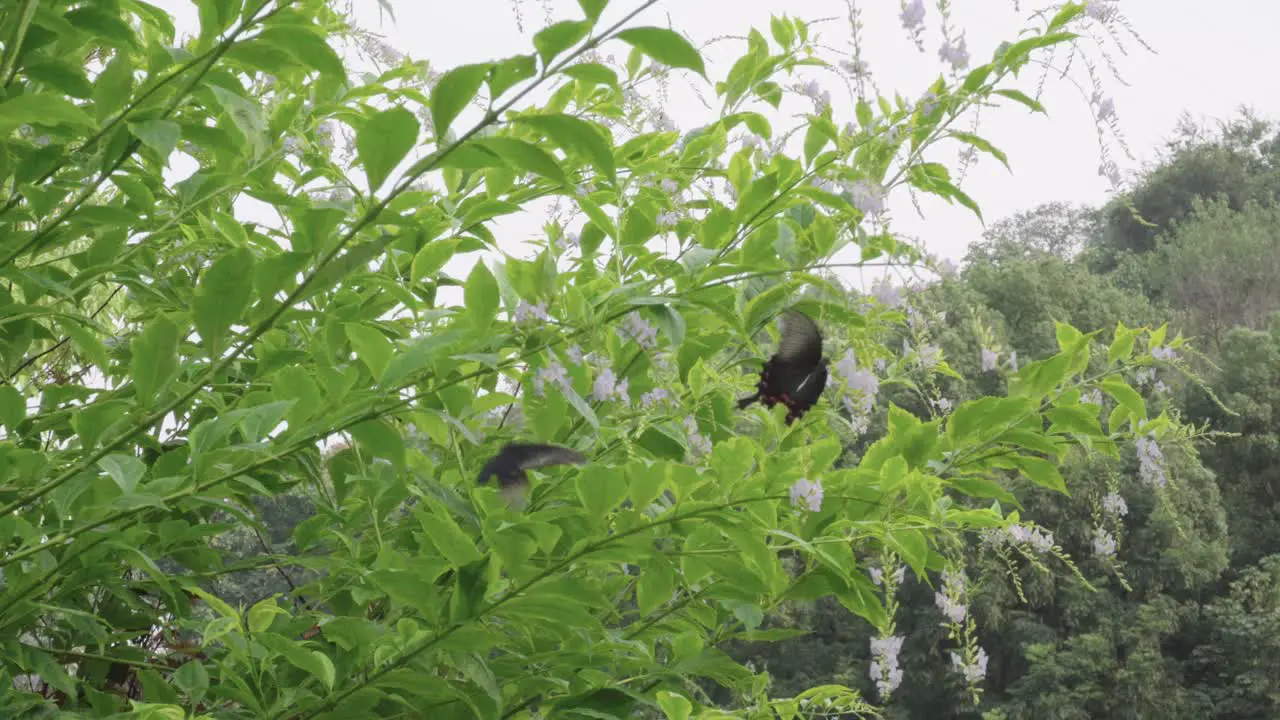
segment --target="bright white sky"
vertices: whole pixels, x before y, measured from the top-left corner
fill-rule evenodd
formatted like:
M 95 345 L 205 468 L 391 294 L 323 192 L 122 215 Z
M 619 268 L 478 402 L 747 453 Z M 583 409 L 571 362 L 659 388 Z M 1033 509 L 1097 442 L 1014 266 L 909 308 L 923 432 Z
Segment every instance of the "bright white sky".
M 1122 32 L 1121 40 L 1129 55 L 1119 54 L 1113 40 L 1105 43 L 1128 86 L 1112 78 L 1095 46 L 1087 56 L 1100 64 L 1103 92 L 1114 100 L 1121 129 L 1136 160 L 1116 148 L 1114 158 L 1127 175 L 1149 159 L 1185 110 L 1197 119 L 1228 119 L 1240 106 L 1250 106 L 1265 117 L 1280 117 L 1280 97 L 1266 78 L 1280 63 L 1280 48 L 1273 36 L 1280 23 L 1280 3 L 1228 0 L 1207 3 L 1184 0 L 1119 0 L 1118 6 L 1131 25 L 1159 54 L 1152 54 Z M 1071 75 L 1080 86 L 1050 77 L 1043 100 L 1051 117 L 1034 116 L 1017 106 L 984 114 L 978 133 L 996 142 L 1010 156 L 1012 174 L 988 156 L 972 169 L 963 187 L 983 208 L 989 222 L 1048 201 L 1100 204 L 1108 198 L 1109 182 L 1098 174 L 1099 140 L 1088 102 L 1087 78 L 1078 62 Z M 395 11 L 395 22 L 380 13 L 378 0 L 352 0 L 359 23 L 413 58 L 429 60 L 437 70 L 532 51 L 531 36 L 549 21 L 582 17 L 576 0 L 468 0 L 462 3 L 421 0 L 388 0 Z M 644 12 L 633 24 L 671 25 L 700 44 L 717 37 L 743 34 L 753 26 L 767 32 L 770 14 L 783 13 L 808 20 L 832 18 L 817 28 L 825 44 L 839 53 L 851 49 L 846 0 L 667 0 Z M 902 31 L 896 0 L 862 0 L 863 54 L 882 93 L 915 99 L 942 69 L 937 53 L 940 41 L 936 0 L 927 0 L 925 53 L 921 53 Z M 929 251 L 958 260 L 983 229 L 971 212 L 939 202 L 924 204 L 921 218 L 903 191 L 889 199 L 895 232 L 921 238 Z M 1026 15 L 1042 3 L 1024 0 L 1016 11 L 1014 0 L 954 0 L 953 24 L 965 31 L 974 66 L 989 58 L 996 45 L 1030 23 Z M 712 117 L 683 85 L 701 81 L 690 73 L 673 87 L 667 110 L 685 132 Z M 545 218 L 533 216 L 500 226 L 503 247 L 514 254 L 526 254 L 519 246 L 537 232 Z M 744 45 L 729 40 L 707 50 L 709 77 L 722 78 Z M 182 0 L 162 0 L 156 3 L 177 13 L 180 33 L 194 29 L 194 6 Z M 852 119 L 851 101 L 843 85 L 830 82 L 839 124 Z M 640 0 L 613 0 L 601 23 L 602 27 L 637 6 Z M 1029 67 L 1019 87 L 1031 92 L 1040 73 Z M 611 52 L 624 59 L 627 48 L 619 43 Z M 517 6 L 523 18 L 523 32 L 518 28 Z M 466 127 L 466 114 L 454 126 Z

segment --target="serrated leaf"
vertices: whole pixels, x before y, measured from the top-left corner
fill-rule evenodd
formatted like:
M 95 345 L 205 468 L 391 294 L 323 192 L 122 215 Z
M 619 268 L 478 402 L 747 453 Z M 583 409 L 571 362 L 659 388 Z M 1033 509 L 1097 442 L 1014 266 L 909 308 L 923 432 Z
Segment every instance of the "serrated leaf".
M 376 192 L 383 184 L 391 172 L 404 158 L 416 143 L 420 126 L 412 112 L 402 107 L 396 107 L 376 114 L 365 122 L 357 133 L 356 142 L 357 154 L 366 174 L 371 192 Z

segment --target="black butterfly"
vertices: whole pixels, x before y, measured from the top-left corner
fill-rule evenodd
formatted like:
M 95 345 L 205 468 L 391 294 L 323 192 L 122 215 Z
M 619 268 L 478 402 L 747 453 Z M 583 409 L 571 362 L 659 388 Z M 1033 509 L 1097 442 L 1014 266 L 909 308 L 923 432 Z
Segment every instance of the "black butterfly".
M 514 442 L 506 445 L 484 465 L 479 474 L 478 483 L 483 484 L 487 483 L 491 477 L 496 477 L 500 491 L 510 501 L 519 502 L 523 497 L 528 485 L 527 470 L 549 466 L 567 464 L 579 465 L 586 462 L 586 457 L 573 449 L 551 445 Z
M 764 365 L 761 371 L 756 393 L 737 402 L 740 410 L 759 400 L 768 408 L 780 403 L 788 409 L 786 424 L 791 424 L 816 404 L 826 386 L 828 375 L 828 359 L 823 356 L 822 337 L 817 325 L 807 316 L 795 310 L 788 310 L 781 319 L 781 339 L 778 349 Z

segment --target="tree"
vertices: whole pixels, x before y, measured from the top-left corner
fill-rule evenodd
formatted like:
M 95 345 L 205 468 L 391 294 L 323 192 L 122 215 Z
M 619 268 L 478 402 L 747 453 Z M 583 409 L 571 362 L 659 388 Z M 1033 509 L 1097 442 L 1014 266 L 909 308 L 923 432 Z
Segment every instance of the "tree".
M 787 77 L 823 63 L 810 24 L 780 16 L 740 44 L 744 54 L 712 88 L 701 53 L 677 31 L 632 22 L 649 0 L 602 24 L 603 2 L 581 2 L 582 16 L 542 28 L 531 52 L 439 72 L 407 60 L 357 83 L 331 45 L 352 31 L 325 2 L 200 3 L 200 34 L 176 49 L 171 18 L 142 2 L 84 6 L 64 1 L 5 6 L 3 180 L 0 323 L 1 619 L 5 710 L 233 718 L 348 716 L 512 717 L 534 707 L 544 714 L 627 717 L 640 704 L 681 718 L 708 705 L 696 681 L 729 688 L 737 714 L 789 713 L 810 702 L 853 715 L 874 710 L 856 690 L 827 684 L 784 699 L 719 648 L 725 641 L 767 639 L 762 619 L 783 601 L 832 598 L 894 642 L 893 597 L 881 597 L 863 560 L 870 552 L 905 562 L 920 579 L 947 566 L 946 550 L 964 533 L 1016 523 L 992 498 L 993 477 L 1015 472 L 1063 492 L 1055 460 L 1079 444 L 1114 452 L 1119 442 L 1177 431 L 1170 417 L 1154 417 L 1122 376 L 1165 346 L 1165 329 L 1118 330 L 1104 373 L 1084 378 L 1096 338 L 1061 322 L 1055 352 L 1010 374 L 1007 396 L 982 398 L 928 420 L 890 405 L 884 433 L 853 466 L 835 467 L 843 451 L 832 403 L 791 426 L 775 411 L 754 410 L 741 433 L 731 402 L 750 382 L 729 369 L 773 342 L 763 332 L 783 309 L 796 306 L 833 330 L 831 352 L 871 342 L 903 319 L 881 302 L 854 310 L 818 275 L 841 247 L 858 246 L 864 259 L 919 260 L 878 221 L 886 192 L 902 186 L 979 208 L 925 152 L 950 139 L 1000 155 L 987 140 L 951 126 L 977 106 L 1008 100 L 1041 110 L 1014 82 L 1035 56 L 1072 38 L 1086 8 L 1070 3 L 971 71 L 963 45 L 949 46 L 952 69 L 917 103 L 866 96 L 843 128 L 819 85 L 787 86 Z M 487 458 L 516 436 L 575 446 L 591 456 L 584 467 L 535 477 L 528 508 L 517 512 L 472 479 Z M 702 79 L 722 104 L 719 118 L 687 135 L 631 99 L 647 82 L 679 72 Z M 547 227 L 532 259 L 501 254 L 491 225 L 553 198 L 574 214 Z M 269 507 L 292 519 L 314 506 L 291 533 L 297 554 L 226 563 L 249 539 L 237 523 L 268 535 Z M 213 582 L 253 564 L 309 571 L 298 591 L 238 603 L 256 585 Z M 885 349 L 887 381 L 926 382 L 951 368 L 927 347 Z M 981 659 L 972 625 L 950 636 L 975 698 Z M 272 206 L 276 220 L 248 221 L 236 213 L 244 198 Z M 810 106 L 798 128 L 779 128 L 799 93 Z M 1115 401 L 1102 426 L 1102 406 L 1080 401 L 1096 384 Z M 198 169 L 169 185 L 162 172 L 178 158 Z M 601 46 L 631 52 L 623 65 L 598 62 Z M 846 362 L 835 373 L 852 392 L 859 365 Z M 890 654 L 882 650 L 884 697 L 894 686 Z M 354 153 L 334 151 L 350 132 Z

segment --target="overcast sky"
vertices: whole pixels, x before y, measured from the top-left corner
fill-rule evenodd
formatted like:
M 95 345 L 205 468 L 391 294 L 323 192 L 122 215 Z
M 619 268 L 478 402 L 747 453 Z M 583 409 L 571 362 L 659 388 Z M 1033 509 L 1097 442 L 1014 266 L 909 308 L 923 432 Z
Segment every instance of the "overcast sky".
M 1135 157 L 1131 159 L 1117 151 L 1116 160 L 1127 174 L 1152 157 L 1184 111 L 1201 120 L 1227 119 L 1241 106 L 1250 106 L 1265 117 L 1280 117 L 1280 96 L 1275 91 L 1272 68 L 1280 67 L 1280 45 L 1273 36 L 1280 23 L 1280 4 L 1248 0 L 1220 0 L 1210 3 L 1181 0 L 1118 0 L 1118 7 L 1132 27 L 1157 52 L 1151 53 L 1122 31 L 1123 55 L 1110 39 L 1102 46 L 1114 59 L 1127 86 L 1111 76 L 1095 44 L 1085 54 L 1099 64 L 1104 94 L 1114 100 L 1121 131 Z M 1098 175 L 1099 139 L 1088 101 L 1087 76 L 1077 62 L 1069 81 L 1050 78 L 1044 98 L 1050 117 L 1034 116 L 1019 107 L 984 114 L 979 132 L 1009 153 L 1013 174 L 988 157 L 972 168 L 963 188 L 983 206 L 988 222 L 1051 200 L 1100 204 L 1108 198 L 1109 182 Z M 439 69 L 531 51 L 531 35 L 552 19 L 581 18 L 576 0 L 476 0 L 441 2 L 429 0 L 391 0 L 395 21 L 381 13 L 378 0 L 353 0 L 358 21 L 415 59 L 426 59 Z M 816 28 L 825 44 L 838 53 L 848 53 L 851 38 L 845 0 L 665 0 L 638 17 L 634 24 L 670 25 L 700 44 L 720 36 L 744 34 L 751 26 L 767 31 L 770 14 L 783 13 L 809 20 L 832 18 Z M 863 0 L 863 54 L 882 93 L 916 99 L 940 70 L 937 2 L 927 0 L 925 52 L 920 52 L 902 30 L 897 0 Z M 938 202 L 926 204 L 922 219 L 901 191 L 890 200 L 894 231 L 921 238 L 929 250 L 957 260 L 983 229 L 967 210 Z M 953 23 L 965 32 L 974 65 L 989 59 L 996 45 L 1029 24 L 1028 13 L 1044 4 L 1023 0 L 1018 11 L 1013 0 L 954 0 Z M 667 109 L 682 130 L 690 130 L 712 118 L 687 88 L 697 77 L 688 75 L 673 87 Z M 744 45 L 731 39 L 708 49 L 709 77 L 721 79 Z M 530 217 L 498 233 L 510 251 L 524 255 L 518 246 L 539 228 L 544 218 Z M 193 28 L 193 6 L 181 0 L 163 0 L 157 4 L 177 12 L 181 29 Z M 839 123 L 852 119 L 850 98 L 842 85 L 831 85 Z M 635 8 L 640 0 L 612 0 L 601 25 Z M 1039 74 L 1033 67 L 1022 77 L 1020 87 L 1032 91 Z M 613 51 L 622 59 L 627 48 L 620 45 Z

